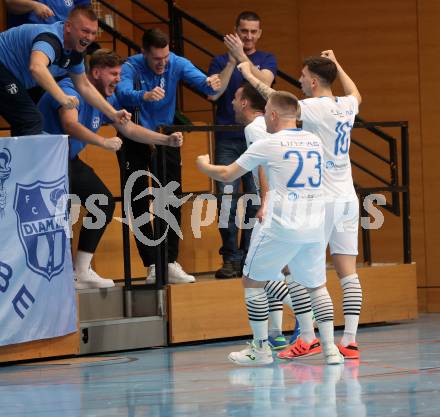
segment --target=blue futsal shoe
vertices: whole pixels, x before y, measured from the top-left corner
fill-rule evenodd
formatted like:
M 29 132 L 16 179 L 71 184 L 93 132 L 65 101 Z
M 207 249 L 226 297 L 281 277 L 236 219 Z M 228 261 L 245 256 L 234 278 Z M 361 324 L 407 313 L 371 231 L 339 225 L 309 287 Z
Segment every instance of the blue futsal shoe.
M 299 321 L 296 319 L 295 327 L 292 336 L 290 337 L 289 344 L 290 345 L 291 345 L 295 343 L 297 339 L 300 334 L 300 330 Z
M 288 346 L 287 340 L 283 334 L 281 334 L 275 337 L 269 336 L 268 339 L 268 343 L 271 349 L 274 350 L 279 350 L 283 349 Z

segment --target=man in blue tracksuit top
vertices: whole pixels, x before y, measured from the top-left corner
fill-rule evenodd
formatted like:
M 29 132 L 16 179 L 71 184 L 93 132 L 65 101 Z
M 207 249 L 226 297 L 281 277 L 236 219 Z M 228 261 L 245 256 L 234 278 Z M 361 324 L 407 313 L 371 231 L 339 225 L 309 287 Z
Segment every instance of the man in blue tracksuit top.
M 92 258 L 108 223 L 112 220 L 115 203 L 112 195 L 105 185 L 91 167 L 86 164 L 79 156 L 81 152 L 87 144 L 92 144 L 110 151 L 117 151 L 120 147 L 122 142 L 119 137 L 105 138 L 99 134 L 98 129 L 105 123 L 110 123 L 128 139 L 146 144 L 156 144 L 174 146 L 180 146 L 182 142 L 182 134 L 178 132 L 168 136 L 144 128 L 130 121 L 126 123 L 112 123 L 103 113 L 86 102 L 75 88 L 71 78 L 66 78 L 60 81 L 59 86 L 66 94 L 77 97 L 79 104 L 77 108 L 66 110 L 49 94 L 45 93 L 38 104 L 44 119 L 44 130 L 52 134 L 59 134 L 63 133 L 69 135 L 69 165 L 70 193 L 79 198 L 88 211 L 87 221 L 96 223 L 94 227 L 85 227 L 85 222 L 80 231 L 77 251 L 74 264 L 75 276 L 75 285 L 77 289 L 92 288 L 107 288 L 115 285 L 112 280 L 102 278 L 91 269 Z M 123 61 L 115 52 L 104 49 L 100 49 L 90 56 L 87 77 L 103 97 L 107 100 L 116 108 L 120 107 L 114 92 L 116 86 L 120 79 L 121 68 Z M 89 205 L 92 200 L 94 205 L 91 209 Z
M 270 53 L 257 50 L 256 46 L 262 32 L 260 25 L 260 17 L 252 11 L 244 11 L 238 15 L 235 24 L 235 33 L 226 35 L 224 41 L 229 53 L 214 57 L 208 70 L 209 74 L 219 73 L 222 78 L 222 88 L 211 99 L 217 103 L 215 120 L 217 125 L 230 125 L 236 123 L 232 103 L 235 93 L 244 81 L 242 74 L 235 67 L 242 62 L 250 62 L 253 74 L 260 80 L 270 86 L 276 76 L 277 66 L 275 56 Z M 223 258 L 223 265 L 215 274 L 216 278 L 223 279 L 241 276 L 241 265 L 245 258 L 249 245 L 251 229 L 242 230 L 240 248 L 238 244 L 238 230 L 235 220 L 238 197 L 233 197 L 227 227 L 219 224 L 222 241 L 222 246 L 219 251 Z M 239 132 L 216 132 L 215 163 L 219 165 L 228 165 L 236 160 L 247 148 L 244 134 Z M 223 193 L 226 185 L 232 187 L 233 193 L 238 193 L 241 180 L 244 194 L 256 194 L 255 185 L 251 173 L 247 173 L 240 179 L 235 180 L 230 184 L 216 182 L 218 193 Z M 245 224 L 256 215 L 257 207 L 248 201 L 245 213 Z
M 11 136 L 17 136 L 38 134 L 42 132 L 42 117 L 27 91 L 38 84 L 46 91 L 64 108 L 69 109 L 78 106 L 78 98 L 66 95 L 55 82 L 53 75 L 69 74 L 76 88 L 86 101 L 103 112 L 107 117 L 114 121 L 129 121 L 130 115 L 124 110 L 116 111 L 98 92 L 94 86 L 89 82 L 85 74 L 83 55 L 88 45 L 95 40 L 98 27 L 97 17 L 91 8 L 84 6 L 79 6 L 73 9 L 65 23 L 59 22 L 49 25 L 39 25 L 29 24 L 10 29 L 0 34 L 0 114 L 7 120 L 11 127 Z
M 139 107 L 140 111 L 140 125 L 155 130 L 161 125 L 169 125 L 173 123 L 176 105 L 176 91 L 179 81 L 184 81 L 206 95 L 214 95 L 221 86 L 221 81 L 218 75 L 206 76 L 200 71 L 188 60 L 169 51 L 169 41 L 168 36 L 158 29 L 150 29 L 143 34 L 143 53 L 130 57 L 122 67 L 121 81 L 118 85 L 116 93 L 119 101 L 122 106 L 132 109 Z M 124 145 L 126 153 L 126 163 L 122 166 L 120 159 L 120 167 L 125 170 L 124 177 L 128 178 L 130 174 L 138 170 L 144 170 L 151 160 L 151 154 L 148 147 L 128 141 Z M 170 230 L 168 234 L 168 261 L 169 282 L 195 282 L 194 277 L 185 273 L 177 262 L 179 236 Z M 166 182 L 175 181 L 181 184 L 180 150 L 176 149 L 166 148 Z M 136 240 L 139 253 L 145 266 L 149 267 L 148 283 L 155 282 L 155 248 L 147 246 Z M 147 197 L 132 202 L 134 219 L 145 213 L 148 206 Z M 132 194 L 134 196 L 138 195 L 148 187 L 147 177 L 141 177 L 135 183 Z M 141 227 L 142 232 L 148 239 L 153 240 L 153 234 L 151 222 Z M 171 207 L 170 210 L 180 225 L 180 208 Z M 180 186 L 175 193 L 181 192 Z

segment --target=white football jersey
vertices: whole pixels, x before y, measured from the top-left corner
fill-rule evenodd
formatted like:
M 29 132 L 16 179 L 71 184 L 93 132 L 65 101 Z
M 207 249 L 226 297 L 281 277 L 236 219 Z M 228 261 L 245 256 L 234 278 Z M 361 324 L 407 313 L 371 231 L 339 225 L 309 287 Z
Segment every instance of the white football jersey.
M 300 101 L 301 111 L 301 119 L 303 122 L 303 129 L 313 133 L 321 138 L 324 151 L 323 173 L 325 194 L 328 198 L 348 201 L 356 199 L 353 183 L 351 166 L 349 154 L 350 142 L 350 137 L 355 117 L 358 112 L 358 102 L 356 98 L 350 95 L 333 99 L 329 97 L 310 98 Z
M 321 141 L 316 135 L 301 129 L 286 129 L 254 143 L 237 159 L 236 163 L 248 171 L 252 171 L 256 167 L 263 166 L 269 185 L 270 190 L 267 195 L 267 208 L 262 226 L 267 234 L 276 240 L 306 242 L 316 242 L 323 239 L 324 205 L 322 182 L 322 169 L 323 153 Z
M 264 116 L 257 116 L 254 120 L 245 127 L 244 132 L 248 149 L 251 144 L 263 139 L 267 138 L 271 136 L 271 134 L 267 132 L 266 127 Z M 258 171 L 258 166 L 252 170 L 252 172 L 257 191 L 259 191 L 260 187 Z

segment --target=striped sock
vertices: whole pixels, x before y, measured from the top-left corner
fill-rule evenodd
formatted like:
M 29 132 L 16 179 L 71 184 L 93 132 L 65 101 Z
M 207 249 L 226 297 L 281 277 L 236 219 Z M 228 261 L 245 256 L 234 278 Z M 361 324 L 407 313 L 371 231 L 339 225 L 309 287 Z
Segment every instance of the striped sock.
M 247 309 L 249 322 L 253 332 L 254 340 L 258 347 L 263 348 L 268 342 L 268 313 L 269 307 L 266 293 L 263 288 L 245 288 L 245 301 Z
M 267 281 L 264 287 L 265 291 L 266 291 L 267 295 L 289 306 L 293 311 L 292 301 L 289 294 L 289 290 L 287 286 L 283 281 Z
M 358 276 L 357 274 L 352 274 L 341 279 L 340 281 L 343 291 L 343 305 L 345 324 L 344 333 L 340 343 L 344 346 L 346 346 L 350 343 L 355 342 L 362 302 L 362 291 Z
M 334 333 L 333 320 L 334 316 L 333 309 L 333 303 L 326 287 L 322 287 L 310 291 L 310 295 L 313 312 L 318 325 L 321 340 L 324 351 L 327 346 L 334 345 Z
M 313 322 L 313 316 L 310 296 L 308 290 L 300 284 L 296 283 L 291 276 L 287 276 L 289 290 L 295 315 L 298 320 L 300 328 L 300 336 L 303 341 L 310 344 L 316 337 Z
M 275 337 L 282 334 L 282 330 L 283 308 L 283 304 L 281 301 L 277 300 L 272 297 L 268 295 L 269 311 L 269 336 Z

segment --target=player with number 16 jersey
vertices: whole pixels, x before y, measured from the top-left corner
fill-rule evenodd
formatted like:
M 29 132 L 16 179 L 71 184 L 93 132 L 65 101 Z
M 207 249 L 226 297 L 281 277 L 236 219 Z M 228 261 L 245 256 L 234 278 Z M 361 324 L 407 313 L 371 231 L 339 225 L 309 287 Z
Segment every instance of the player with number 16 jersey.
M 301 119 L 303 122 L 303 129 L 312 132 L 322 139 L 324 152 L 324 167 L 323 172 L 326 196 L 332 200 L 339 199 L 337 200 L 351 201 L 357 199 L 353 184 L 351 166 L 349 154 L 350 142 L 350 135 L 354 122 L 355 117 L 358 112 L 358 100 L 353 96 L 347 96 L 331 98 L 327 96 L 321 97 L 308 98 L 300 101 L 301 109 Z

